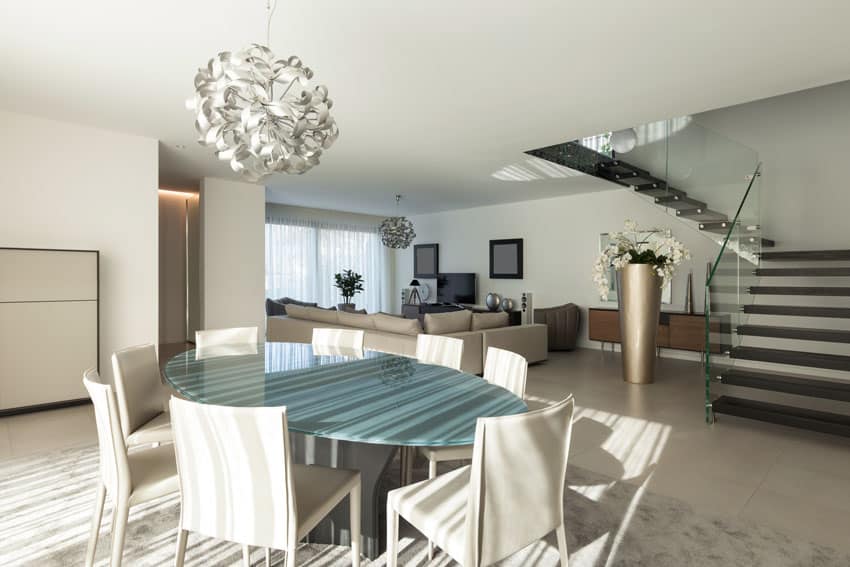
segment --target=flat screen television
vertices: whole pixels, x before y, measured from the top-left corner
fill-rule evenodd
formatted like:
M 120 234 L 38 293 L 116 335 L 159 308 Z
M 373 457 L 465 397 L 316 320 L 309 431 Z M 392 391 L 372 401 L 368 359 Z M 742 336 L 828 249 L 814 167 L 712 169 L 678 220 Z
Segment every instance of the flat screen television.
M 437 301 L 443 303 L 458 303 L 475 304 L 477 299 L 476 286 L 476 273 L 440 273 L 437 278 Z

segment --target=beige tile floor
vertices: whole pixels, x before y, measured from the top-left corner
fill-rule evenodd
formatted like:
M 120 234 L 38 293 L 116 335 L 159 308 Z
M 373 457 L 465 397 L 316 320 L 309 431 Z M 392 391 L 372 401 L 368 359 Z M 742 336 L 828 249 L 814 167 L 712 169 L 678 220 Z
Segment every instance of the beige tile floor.
M 704 383 L 699 363 L 659 358 L 656 384 L 643 386 L 627 385 L 620 380 L 620 354 L 580 349 L 572 353 L 553 353 L 548 362 L 530 367 L 527 391 L 531 407 L 574 394 L 578 405 L 571 456 L 572 464 L 618 479 L 647 486 L 647 490 L 687 501 L 700 514 L 743 518 L 807 540 L 850 551 L 846 525 L 850 514 L 850 440 L 726 416 L 712 426 L 705 425 L 703 410 Z M 0 459 L 95 442 L 95 430 L 90 405 L 0 419 Z

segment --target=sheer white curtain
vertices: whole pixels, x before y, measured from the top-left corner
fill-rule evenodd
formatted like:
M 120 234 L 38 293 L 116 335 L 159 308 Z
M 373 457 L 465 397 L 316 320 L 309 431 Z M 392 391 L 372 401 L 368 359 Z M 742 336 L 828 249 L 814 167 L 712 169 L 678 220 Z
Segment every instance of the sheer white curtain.
M 356 295 L 353 300 L 359 308 L 366 308 L 370 313 L 385 310 L 389 301 L 389 268 L 388 254 L 382 243 L 376 226 L 337 225 L 318 221 L 268 217 L 266 221 L 266 296 L 272 298 L 289 297 L 303 301 L 315 302 L 324 307 L 333 306 L 342 301 L 338 291 L 334 286 L 334 274 L 350 269 L 362 275 L 364 291 Z

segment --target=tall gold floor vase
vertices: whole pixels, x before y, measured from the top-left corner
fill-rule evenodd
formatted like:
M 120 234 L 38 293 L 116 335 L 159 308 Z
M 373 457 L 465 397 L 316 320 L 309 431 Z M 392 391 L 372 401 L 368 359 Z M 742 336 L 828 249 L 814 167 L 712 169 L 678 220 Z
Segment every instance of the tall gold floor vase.
M 619 323 L 620 327 L 623 368 L 623 377 L 626 382 L 637 384 L 648 384 L 654 381 L 656 354 L 656 337 L 659 320 L 662 281 L 651 264 L 628 264 L 619 272 Z

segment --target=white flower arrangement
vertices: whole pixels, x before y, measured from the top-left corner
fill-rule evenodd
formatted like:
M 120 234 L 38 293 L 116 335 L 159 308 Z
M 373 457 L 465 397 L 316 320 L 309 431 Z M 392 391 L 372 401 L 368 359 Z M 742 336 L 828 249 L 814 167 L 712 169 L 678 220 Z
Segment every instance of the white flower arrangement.
M 610 266 L 618 270 L 629 264 L 652 264 L 662 280 L 662 287 L 672 279 L 675 269 L 682 261 L 690 259 L 690 253 L 681 242 L 673 238 L 670 229 L 640 229 L 633 220 L 625 220 L 623 232 L 614 232 L 609 235 L 611 242 L 600 254 L 593 267 L 593 279 L 603 300 L 608 300 L 610 282 L 608 276 Z

